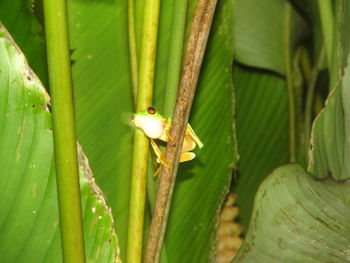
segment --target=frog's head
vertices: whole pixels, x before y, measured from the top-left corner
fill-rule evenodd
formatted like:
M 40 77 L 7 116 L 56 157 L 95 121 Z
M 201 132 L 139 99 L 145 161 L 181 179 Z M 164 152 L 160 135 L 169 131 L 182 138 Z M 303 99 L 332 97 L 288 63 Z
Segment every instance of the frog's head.
M 156 108 L 152 106 L 149 106 L 145 111 L 136 113 L 133 116 L 133 120 L 132 120 L 135 126 L 140 129 L 145 133 L 147 137 L 155 139 L 159 138 L 162 134 L 164 130 L 165 126 L 164 122 L 165 118 L 157 112 Z

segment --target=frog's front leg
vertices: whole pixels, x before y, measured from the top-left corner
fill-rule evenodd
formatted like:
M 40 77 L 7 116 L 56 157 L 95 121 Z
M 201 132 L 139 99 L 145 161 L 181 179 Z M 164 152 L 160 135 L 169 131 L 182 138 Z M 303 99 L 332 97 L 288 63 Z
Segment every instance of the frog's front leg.
M 159 165 L 156 171 L 153 173 L 153 177 L 156 177 L 161 173 L 162 165 Z
M 150 138 L 151 145 L 157 157 L 157 162 L 167 167 L 167 168 L 171 168 L 171 166 L 169 162 L 165 157 L 163 152 L 160 149 L 157 144 L 154 140 L 155 139 Z
M 176 139 L 174 137 L 170 135 L 170 128 L 168 129 L 166 129 L 165 133 L 166 131 L 166 135 L 167 139 L 171 139 L 169 140 L 173 141 Z

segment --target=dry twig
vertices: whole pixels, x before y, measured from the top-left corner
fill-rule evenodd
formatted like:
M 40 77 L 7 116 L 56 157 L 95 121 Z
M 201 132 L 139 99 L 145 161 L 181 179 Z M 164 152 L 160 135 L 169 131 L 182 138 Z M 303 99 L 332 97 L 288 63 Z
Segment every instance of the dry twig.
M 213 18 L 217 0 L 199 0 L 197 4 L 193 21 L 191 27 L 181 79 L 181 81 L 176 103 L 170 135 L 174 140 L 169 140 L 167 144 L 166 155 L 166 159 L 171 163 L 171 169 L 163 166 L 160 176 L 159 188 L 152 220 L 151 227 L 145 257 L 145 263 L 158 263 L 159 259 L 164 237 L 175 181 L 181 150 L 194 95 L 205 50 Z

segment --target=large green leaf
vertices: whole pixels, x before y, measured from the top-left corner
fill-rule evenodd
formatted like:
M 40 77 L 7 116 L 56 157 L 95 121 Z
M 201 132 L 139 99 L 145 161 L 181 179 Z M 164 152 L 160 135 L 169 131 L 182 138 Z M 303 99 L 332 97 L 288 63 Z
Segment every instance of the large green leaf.
M 350 229 L 349 225 L 350 209 L 350 188 L 348 183 L 341 184 L 330 180 L 318 181 L 299 166 L 295 165 L 287 165 L 276 170 L 267 178 L 261 186 L 255 198 L 255 205 L 249 231 L 243 245 L 233 262 L 347 262 L 349 258 Z
M 53 152 L 53 142 L 51 124 L 51 115 L 48 108 L 49 97 L 39 80 L 29 67 L 23 55 L 0 23 L 0 145 L 0 197 L 3 202 L 0 208 L 0 246 L 1 262 L 62 262 L 58 215 L 58 210 Z M 110 211 L 105 202 L 102 194 L 95 183 L 83 153 L 79 149 L 80 173 L 86 252 L 88 262 L 114 262 L 119 261 L 119 251 L 117 238 L 114 229 L 113 219 Z
M 106 194 L 116 220 L 116 228 L 121 245 L 121 256 L 125 257 L 126 234 L 128 210 L 130 168 L 132 151 L 132 131 L 126 124 L 127 114 L 132 112 L 133 107 L 132 103 L 127 40 L 127 14 L 126 1 L 101 1 L 97 4 L 92 1 L 70 0 L 69 5 L 71 46 L 73 50 L 73 78 L 75 90 L 78 138 L 88 157 L 97 181 Z M 228 188 L 235 157 L 234 152 L 235 144 L 233 139 L 231 70 L 232 52 L 232 33 L 230 29 L 232 22 L 232 1 L 222 1 L 219 5 L 213 27 L 190 122 L 200 138 L 204 141 L 205 146 L 202 151 L 197 151 L 198 157 L 192 162 L 181 165 L 174 197 L 166 239 L 166 246 L 169 261 L 176 262 L 181 259 L 182 262 L 204 262 L 208 259 L 214 236 L 214 225 L 219 207 Z M 172 16 L 166 17 L 166 6 L 170 6 L 176 1 L 167 1 L 162 4 L 162 11 L 159 38 L 158 52 L 163 54 L 156 67 L 157 85 L 155 101 L 162 107 L 166 90 L 165 78 L 167 66 L 169 62 L 167 37 L 172 33 L 170 28 Z M 140 29 L 140 17 L 136 16 L 137 33 Z M 189 245 L 194 249 L 192 255 L 187 254 Z M 138 14 L 142 1 L 137 3 Z M 195 1 L 189 1 L 192 7 Z
M 77 137 L 89 159 L 90 165 L 98 183 L 103 190 L 112 209 L 116 224 L 116 229 L 120 242 L 122 259 L 125 255 L 127 226 L 132 149 L 132 141 L 133 129 L 127 125 L 133 109 L 128 57 L 127 26 L 127 1 L 87 1 L 69 0 L 70 37 L 73 63 L 72 70 L 75 96 L 76 110 Z
M 240 158 L 238 164 L 237 182 L 233 186 L 233 192 L 238 193 L 238 204 L 240 208 L 240 218 L 243 225 L 247 226 L 250 218 L 255 194 L 263 179 L 276 167 L 287 162 L 289 157 L 288 146 L 288 112 L 287 89 L 286 84 L 284 79 L 274 74 L 264 71 L 255 70 L 236 65 L 233 72 L 236 97 L 236 111 L 237 139 L 239 143 L 239 152 Z
M 234 31 L 235 57 L 239 62 L 250 66 L 272 70 L 282 74 L 285 74 L 285 63 L 284 54 L 286 47 L 285 36 L 287 27 L 291 27 L 291 47 L 295 48 L 298 43 L 305 34 L 307 29 L 304 21 L 299 13 L 293 7 L 291 10 L 291 20 L 288 24 L 286 6 L 289 2 L 285 0 L 237 0 L 235 3 L 235 9 L 234 13 L 235 17 Z

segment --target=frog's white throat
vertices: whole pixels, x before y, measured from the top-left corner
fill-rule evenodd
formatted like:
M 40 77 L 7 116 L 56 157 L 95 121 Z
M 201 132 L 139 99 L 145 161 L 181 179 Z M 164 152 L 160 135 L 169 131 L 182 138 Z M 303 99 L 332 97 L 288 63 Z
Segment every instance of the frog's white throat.
M 134 123 L 136 127 L 142 129 L 146 136 L 150 138 L 157 139 L 162 135 L 164 128 L 164 120 L 156 118 L 152 116 L 144 116 L 140 115 L 142 116 L 135 116 L 134 119 Z

